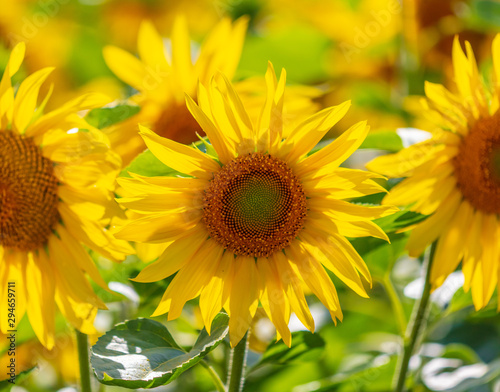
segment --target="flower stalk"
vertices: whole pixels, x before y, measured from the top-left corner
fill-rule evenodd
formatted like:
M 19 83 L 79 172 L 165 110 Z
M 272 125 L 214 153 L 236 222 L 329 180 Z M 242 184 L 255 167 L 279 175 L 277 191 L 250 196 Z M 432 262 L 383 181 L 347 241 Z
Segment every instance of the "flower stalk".
M 208 364 L 205 360 L 201 360 L 199 363 L 206 369 L 212 380 L 216 388 L 217 392 L 226 392 L 225 386 L 219 376 L 216 372 L 213 367 Z
M 395 380 L 395 392 L 403 392 L 408 371 L 409 363 L 412 355 L 416 348 L 416 345 L 423 333 L 427 318 L 426 316 L 430 299 L 431 289 L 430 277 L 432 265 L 436 248 L 437 240 L 431 245 L 430 253 L 424 264 L 425 272 L 425 279 L 423 292 L 421 298 L 415 305 L 412 314 L 411 320 L 408 327 L 405 339 L 404 350 L 403 355 L 398 364 Z
M 228 382 L 228 392 L 242 392 L 245 379 L 244 376 L 244 370 L 246 365 L 246 361 L 248 350 L 248 340 L 249 330 L 244 336 L 231 352 L 229 371 Z
M 80 374 L 81 392 L 91 392 L 90 370 L 89 359 L 89 353 L 88 336 L 85 334 L 75 329 L 76 335 L 78 354 Z

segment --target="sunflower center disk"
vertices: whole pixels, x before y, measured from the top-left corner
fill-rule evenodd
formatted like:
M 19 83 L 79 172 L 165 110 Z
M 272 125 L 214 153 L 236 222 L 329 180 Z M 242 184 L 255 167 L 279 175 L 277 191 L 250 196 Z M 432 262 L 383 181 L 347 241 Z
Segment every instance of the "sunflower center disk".
M 306 198 L 301 184 L 285 162 L 271 156 L 260 153 L 252 153 L 235 159 L 223 167 L 215 176 L 205 194 L 204 201 L 203 218 L 211 237 L 235 254 L 258 257 L 265 257 L 283 249 L 294 239 L 303 226 L 306 216 Z
M 198 140 L 197 133 L 201 136 L 205 135 L 201 128 L 189 111 L 184 103 L 179 104 L 173 104 L 167 106 L 158 119 L 154 127 L 154 131 L 159 135 L 181 143 L 188 144 Z
M 500 114 L 498 111 L 494 116 L 487 118 L 478 120 L 470 132 L 463 140 L 458 154 L 454 161 L 458 185 L 463 195 L 476 209 L 486 213 L 500 213 Z
M 53 172 L 52 162 L 41 155 L 40 149 L 35 145 L 32 139 L 23 137 L 12 132 L 0 130 L 0 246 L 25 251 L 34 250 L 45 244 L 55 224 L 59 218 L 58 209 L 57 180 Z

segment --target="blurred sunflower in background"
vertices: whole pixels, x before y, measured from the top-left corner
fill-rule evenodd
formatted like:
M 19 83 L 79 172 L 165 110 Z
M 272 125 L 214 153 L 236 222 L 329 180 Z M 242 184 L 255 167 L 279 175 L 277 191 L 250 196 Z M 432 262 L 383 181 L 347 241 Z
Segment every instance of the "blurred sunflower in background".
M 485 308 L 499 282 L 500 264 L 500 102 L 500 35 L 496 35 L 492 47 L 494 75 L 491 84 L 487 84 L 479 73 L 472 48 L 468 41 L 465 42 L 466 52 L 462 50 L 458 37 L 454 40 L 452 56 L 457 90 L 454 94 L 441 85 L 427 82 L 425 86 L 427 99 L 423 101 L 425 117 L 439 126 L 431 130 L 432 137 L 392 155 L 379 157 L 366 166 L 371 170 L 392 177 L 410 177 L 393 188 L 382 202 L 392 205 L 409 205 L 410 210 L 431 216 L 412 230 L 407 246 L 411 256 L 418 257 L 431 242 L 438 241 L 431 272 L 431 280 L 434 288 L 438 288 L 462 260 L 462 270 L 465 277 L 464 290 L 471 291 L 475 309 Z
M 116 240 L 109 232 L 111 217 L 120 215 L 120 209 L 113 200 L 114 183 L 121 166 L 120 158 L 110 151 L 106 137 L 79 117 L 75 112 L 101 106 L 109 101 L 106 97 L 96 94 L 89 94 L 70 101 L 53 111 L 42 114 L 50 95 L 49 93 L 37 107 L 39 89 L 53 69 L 45 68 L 27 77 L 14 92 L 11 79 L 21 66 L 25 52 L 25 46 L 22 42 L 14 48 L 0 83 L 0 280 L 4 288 L 12 281 L 16 284 L 16 323 L 27 313 L 31 325 L 40 342 L 49 349 L 54 345 L 54 328 L 55 305 L 75 328 L 86 334 L 95 332 L 93 321 L 97 311 L 106 307 L 92 290 L 86 275 L 103 288 L 108 289 L 84 246 L 114 260 L 120 260 L 133 251 L 125 241 Z M 8 325 L 7 306 L 2 308 L 1 330 L 4 334 L 13 327 Z M 7 304 L 7 289 L 0 296 L 0 300 Z
M 168 243 L 168 247 L 156 262 L 146 267 L 134 280 L 141 282 L 155 282 L 176 273 L 153 316 L 168 313 L 169 320 L 179 317 L 186 302 L 200 295 L 200 307 L 205 326 L 209 332 L 214 316 L 223 308 L 230 314 L 229 329 L 231 346 L 235 346 L 245 334 L 256 312 L 259 301 L 285 343 L 290 347 L 291 339 L 288 323 L 292 310 L 309 330 L 314 331 L 314 324 L 301 285 L 307 285 L 329 310 L 334 321 L 343 319 L 336 290 L 324 267 L 330 270 L 359 295 L 368 297 L 362 279 L 371 285 L 371 276 L 364 262 L 345 237 L 372 236 L 387 239 L 385 233 L 370 220 L 393 213 L 395 208 L 386 206 L 370 207 L 348 203 L 343 199 L 383 192 L 383 188 L 372 180 L 376 174 L 338 167 L 362 142 L 368 131 L 365 121 L 354 125 L 335 141 L 312 155 L 306 156 L 335 123 L 343 117 L 350 106 L 349 102 L 322 110 L 302 122 L 284 138 L 283 133 L 283 98 L 285 91 L 285 71 L 278 81 L 271 64 L 266 74 L 267 98 L 258 123 L 252 122 L 240 98 L 226 76 L 218 73 L 207 88 L 199 84 L 197 102 L 188 97 L 186 101 L 188 108 L 211 142 L 209 154 L 162 137 L 142 126 L 141 135 L 151 152 L 166 165 L 181 173 L 184 177 L 145 177 L 136 175 L 118 180 L 129 196 L 118 200 L 120 204 L 136 213 L 135 219 L 118 231 L 116 237 L 141 242 Z
M 107 131 L 113 147 L 122 157 L 126 165 L 138 154 L 146 148 L 138 133 L 137 123 L 145 124 L 159 135 L 185 144 L 197 140 L 196 133 L 203 132 L 187 109 L 184 100 L 184 94 L 195 95 L 198 79 L 205 84 L 217 69 L 232 77 L 238 64 L 246 30 L 247 20 L 243 18 L 233 23 L 227 18 L 221 20 L 201 46 L 196 61 L 192 61 L 192 48 L 185 18 L 179 17 L 175 20 L 171 36 L 171 52 L 167 52 L 163 40 L 151 22 L 143 22 L 139 30 L 138 41 L 138 50 L 140 59 L 117 47 L 109 46 L 104 49 L 104 57 L 111 70 L 122 80 L 139 92 L 129 99 L 141 107 L 141 112 Z

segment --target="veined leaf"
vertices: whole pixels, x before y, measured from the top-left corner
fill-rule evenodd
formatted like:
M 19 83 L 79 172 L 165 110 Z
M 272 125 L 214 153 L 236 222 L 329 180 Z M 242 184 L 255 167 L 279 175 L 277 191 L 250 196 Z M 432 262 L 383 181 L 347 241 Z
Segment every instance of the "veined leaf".
M 98 340 L 97 344 L 92 347 L 91 362 L 98 380 L 104 384 L 119 386 L 132 389 L 137 388 L 152 388 L 169 383 L 185 371 L 195 365 L 221 342 L 227 334 L 229 317 L 223 313 L 219 313 L 215 318 L 212 325 L 211 336 L 203 329 L 193 347 L 188 351 L 183 350 L 175 341 L 166 327 L 159 322 L 144 318 L 128 321 L 117 325 Z

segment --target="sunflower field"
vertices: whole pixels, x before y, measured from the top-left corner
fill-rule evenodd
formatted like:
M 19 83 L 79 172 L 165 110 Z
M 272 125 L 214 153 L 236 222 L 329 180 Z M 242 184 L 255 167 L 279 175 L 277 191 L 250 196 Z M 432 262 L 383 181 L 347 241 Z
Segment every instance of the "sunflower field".
M 500 392 L 500 0 L 0 0 L 0 392 L 114 392 L 151 389 L 161 392 Z

